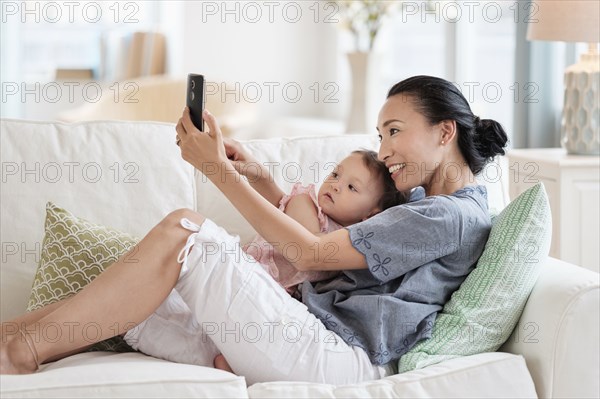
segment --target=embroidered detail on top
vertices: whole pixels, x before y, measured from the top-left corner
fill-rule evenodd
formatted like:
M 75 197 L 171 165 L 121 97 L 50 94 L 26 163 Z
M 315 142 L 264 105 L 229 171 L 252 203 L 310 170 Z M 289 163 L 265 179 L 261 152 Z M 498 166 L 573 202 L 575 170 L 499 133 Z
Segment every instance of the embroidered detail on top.
M 405 353 L 410 349 L 409 347 L 409 343 L 408 339 L 404 339 L 403 344 L 403 345 L 395 349 L 394 352 L 399 355 L 401 355 Z
M 330 326 L 334 328 L 337 327 L 337 323 L 335 321 L 331 320 L 329 320 L 333 318 L 333 315 L 328 313 L 325 317 L 321 317 L 317 316 L 323 323 L 324 324 Z
M 385 265 L 391 262 L 391 258 L 387 257 L 382 261 L 377 253 L 375 253 L 374 255 L 373 253 L 373 258 L 377 263 L 377 264 L 373 266 L 372 271 L 376 272 L 381 268 L 382 273 L 386 276 L 390 275 L 389 274 L 389 270 L 383 265 Z
M 365 235 L 360 227 L 357 230 L 357 236 L 361 236 L 353 241 L 353 245 L 357 246 L 361 244 L 362 243 L 367 249 L 371 249 L 372 246 L 368 240 L 374 236 L 374 232 L 370 232 Z
M 422 335 L 426 335 L 427 333 L 433 329 L 433 327 L 434 323 L 431 321 L 427 321 L 426 325 L 427 327 L 423 330 Z
M 343 328 L 343 332 L 347 334 L 347 342 L 352 342 L 356 339 L 358 338 L 358 334 L 346 328 Z
M 371 350 L 369 351 L 371 355 L 378 359 L 382 358 L 386 358 L 389 356 L 389 352 L 383 348 L 383 343 L 380 343 L 378 351 L 373 351 Z

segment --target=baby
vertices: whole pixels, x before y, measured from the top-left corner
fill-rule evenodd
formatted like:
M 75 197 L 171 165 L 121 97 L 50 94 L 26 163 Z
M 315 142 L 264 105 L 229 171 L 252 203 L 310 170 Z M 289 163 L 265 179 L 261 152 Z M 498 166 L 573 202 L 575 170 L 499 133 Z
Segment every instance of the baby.
M 303 186 L 299 183 L 295 184 L 290 194 L 286 195 L 274 184 L 261 185 L 265 181 L 255 181 L 253 187 L 273 204 L 315 234 L 327 233 L 364 220 L 390 207 L 407 202 L 407 195 L 397 191 L 388 170 L 373 151 L 360 150 L 352 152 L 337 165 L 316 193 L 314 185 Z M 214 343 L 202 328 L 175 288 L 156 311 L 140 324 L 125 334 L 125 341 L 135 349 L 152 356 L 170 361 L 209 367 L 213 366 L 230 371 L 229 366 Z M 271 245 L 258 235 L 254 240 L 244 247 L 245 252 L 250 255 L 284 288 L 297 299 L 300 299 L 299 284 L 305 281 L 315 282 L 332 277 L 336 272 L 300 272 Z M 236 168 L 243 164 L 238 162 Z M 252 158 L 247 156 L 246 161 Z
M 302 224 L 314 234 L 328 233 L 366 219 L 392 206 L 407 202 L 405 195 L 397 191 L 385 165 L 378 160 L 376 152 L 365 150 L 358 150 L 353 152 L 338 164 L 321 186 L 317 195 L 314 184 L 306 186 L 296 183 L 288 195 L 283 195 L 279 202 L 279 209 Z M 292 295 L 299 299 L 298 285 L 304 281 L 314 282 L 330 278 L 340 272 L 300 272 L 279 252 L 259 235 L 243 248 L 245 252 L 255 258 L 276 281 Z

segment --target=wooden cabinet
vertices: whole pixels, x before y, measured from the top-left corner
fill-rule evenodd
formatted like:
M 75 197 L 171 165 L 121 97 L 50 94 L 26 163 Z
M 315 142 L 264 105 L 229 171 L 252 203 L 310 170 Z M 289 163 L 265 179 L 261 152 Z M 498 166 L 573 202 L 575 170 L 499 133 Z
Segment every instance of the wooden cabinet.
M 540 181 L 543 182 L 548 195 L 552 214 L 552 241 L 550 256 L 570 262 L 598 272 L 600 260 L 600 185 L 599 181 L 600 171 L 600 157 L 594 156 L 567 155 L 566 150 L 558 148 L 547 148 L 545 149 L 515 149 L 508 152 L 509 193 L 512 200 L 525 190 Z

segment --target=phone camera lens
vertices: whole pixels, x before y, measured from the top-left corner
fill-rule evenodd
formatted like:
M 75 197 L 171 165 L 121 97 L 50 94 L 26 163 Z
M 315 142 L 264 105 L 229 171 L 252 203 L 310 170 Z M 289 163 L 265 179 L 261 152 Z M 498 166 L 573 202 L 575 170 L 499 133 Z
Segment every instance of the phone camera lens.
M 195 82 L 193 79 L 191 82 L 191 88 L 194 89 L 195 89 Z

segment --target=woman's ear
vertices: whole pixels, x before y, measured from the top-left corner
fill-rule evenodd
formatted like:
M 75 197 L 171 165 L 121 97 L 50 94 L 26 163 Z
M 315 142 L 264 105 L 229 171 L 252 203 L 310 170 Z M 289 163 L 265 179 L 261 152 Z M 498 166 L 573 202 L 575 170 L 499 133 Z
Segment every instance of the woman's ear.
M 444 120 L 440 122 L 441 134 L 441 136 L 440 141 L 443 143 L 447 143 L 454 139 L 456 135 L 457 130 L 456 121 L 454 120 Z

